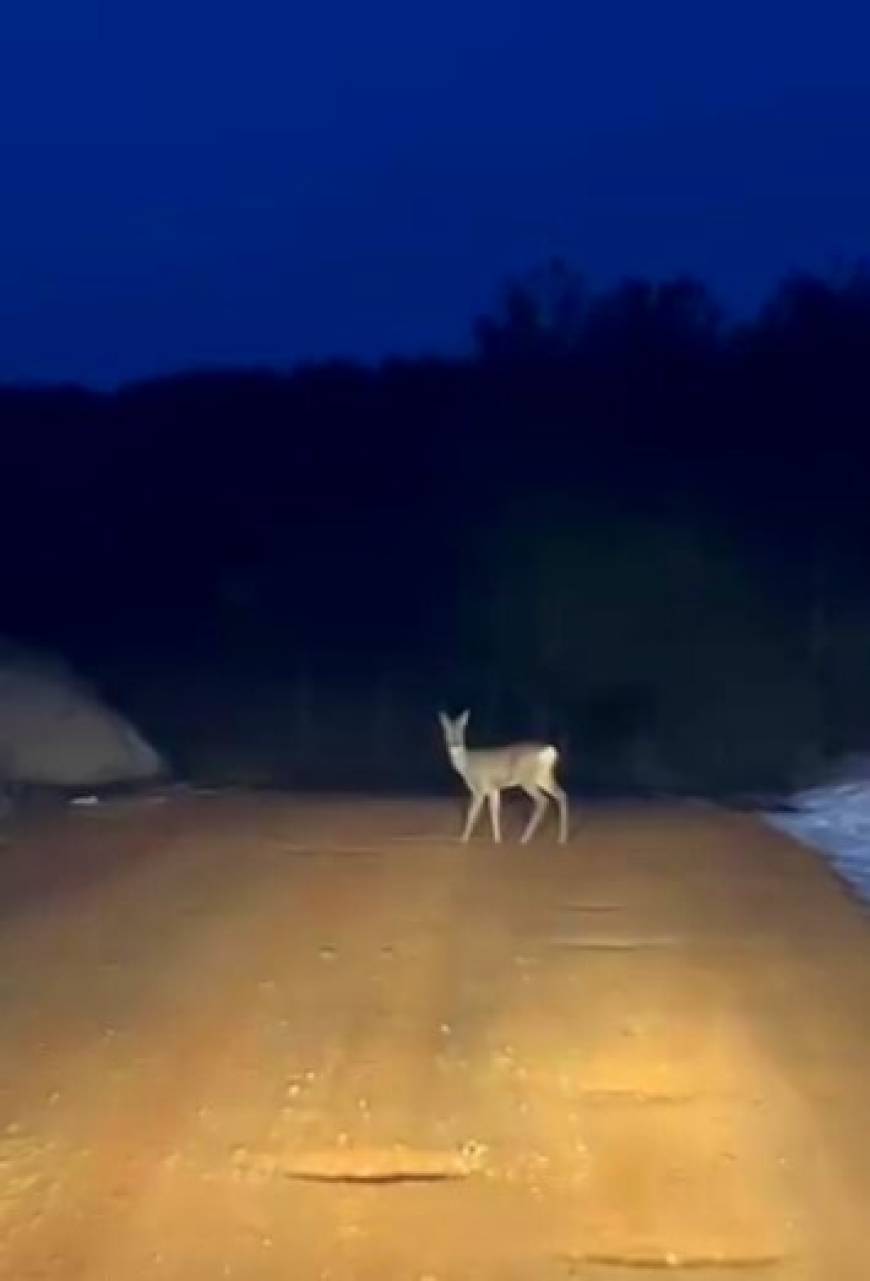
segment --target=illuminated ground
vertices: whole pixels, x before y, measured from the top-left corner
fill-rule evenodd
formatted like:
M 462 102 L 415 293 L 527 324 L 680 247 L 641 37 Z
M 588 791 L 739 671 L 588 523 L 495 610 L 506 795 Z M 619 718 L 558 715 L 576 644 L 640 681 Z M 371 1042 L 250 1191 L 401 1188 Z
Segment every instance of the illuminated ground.
M 336 1281 L 636 1281 L 657 1267 L 701 1281 L 734 1275 L 803 1281 L 865 1281 L 870 1275 L 870 928 L 819 860 L 746 818 L 700 809 L 578 811 L 573 844 L 462 848 L 450 840 L 459 811 L 435 803 L 315 802 L 232 796 L 120 805 L 18 822 L 0 853 L 0 1276 L 9 1278 Z

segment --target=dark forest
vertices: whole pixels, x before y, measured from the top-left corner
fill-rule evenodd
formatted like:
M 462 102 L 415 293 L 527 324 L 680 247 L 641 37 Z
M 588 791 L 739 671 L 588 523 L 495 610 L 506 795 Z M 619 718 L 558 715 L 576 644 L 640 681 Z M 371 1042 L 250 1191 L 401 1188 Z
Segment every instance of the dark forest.
M 438 707 L 472 707 L 471 742 L 545 733 L 564 751 L 566 781 L 579 794 L 630 792 L 737 794 L 789 786 L 810 775 L 824 758 L 870 742 L 870 274 L 860 268 L 833 280 L 797 275 L 783 283 L 751 322 L 729 321 L 701 283 L 631 281 L 597 295 L 565 264 L 554 263 L 507 284 L 496 306 L 474 325 L 474 351 L 465 359 L 388 360 L 376 369 L 341 360 L 292 370 L 200 370 L 102 393 L 72 386 L 0 389 L 4 471 L 2 633 L 62 652 L 139 723 L 182 775 L 210 781 L 312 788 L 427 790 L 450 787 L 435 716 Z

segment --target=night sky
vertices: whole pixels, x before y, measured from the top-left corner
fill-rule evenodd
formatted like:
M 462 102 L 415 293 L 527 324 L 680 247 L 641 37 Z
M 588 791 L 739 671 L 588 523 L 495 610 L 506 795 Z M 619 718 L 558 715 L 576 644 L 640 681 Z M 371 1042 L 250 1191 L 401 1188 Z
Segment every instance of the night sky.
M 489 307 L 504 276 L 560 254 L 598 286 L 628 274 L 697 273 L 733 308 L 751 308 L 782 274 L 795 267 L 826 271 L 866 253 L 870 226 L 870 9 L 840 0 L 811 6 L 769 1 L 611 0 L 608 4 L 451 0 L 424 7 L 397 0 L 295 4 L 282 0 L 154 0 L 138 5 L 92 0 L 6 0 L 2 14 L 0 312 L 0 380 L 78 380 L 99 386 L 183 367 L 242 363 L 290 365 L 301 359 L 462 350 L 474 314 Z

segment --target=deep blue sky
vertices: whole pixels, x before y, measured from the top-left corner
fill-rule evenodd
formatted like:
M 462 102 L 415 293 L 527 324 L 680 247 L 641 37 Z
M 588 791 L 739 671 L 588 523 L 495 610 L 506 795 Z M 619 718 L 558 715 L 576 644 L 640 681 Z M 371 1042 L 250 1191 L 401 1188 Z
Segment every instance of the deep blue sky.
M 804 6 L 779 0 L 443 0 L 423 6 L 404 0 L 127 0 L 3 0 L 0 79 L 0 379 L 75 379 L 101 385 L 184 366 L 230 362 L 279 363 L 336 354 L 375 358 L 389 351 L 456 350 L 466 342 L 472 314 L 489 305 L 504 275 L 561 254 L 599 285 L 636 271 L 657 276 L 685 270 L 702 275 L 732 306 L 753 306 L 775 278 L 797 265 L 822 270 L 870 252 L 870 5 L 836 0 Z

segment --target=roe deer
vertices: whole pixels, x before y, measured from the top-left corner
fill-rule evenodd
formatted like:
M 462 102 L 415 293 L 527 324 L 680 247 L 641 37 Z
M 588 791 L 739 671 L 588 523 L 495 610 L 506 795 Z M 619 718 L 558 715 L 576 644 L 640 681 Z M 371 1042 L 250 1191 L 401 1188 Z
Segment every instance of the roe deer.
M 559 842 L 566 843 L 568 830 L 568 801 L 566 793 L 554 779 L 554 770 L 560 755 L 555 747 L 545 743 L 523 742 L 487 749 L 467 749 L 464 737 L 470 713 L 466 710 L 453 720 L 443 711 L 439 715 L 451 764 L 464 781 L 470 792 L 470 802 L 461 840 L 467 843 L 485 800 L 488 801 L 494 841 L 501 842 L 500 817 L 500 795 L 503 790 L 513 787 L 521 788 L 534 801 L 534 808 L 521 839 L 523 844 L 529 841 L 540 823 L 547 807 L 547 796 L 554 800 L 559 810 Z

